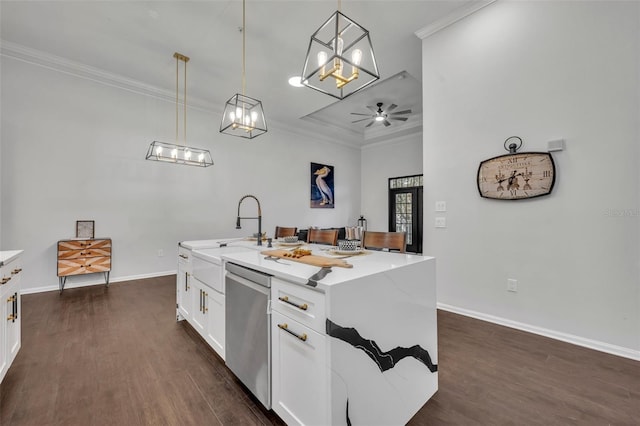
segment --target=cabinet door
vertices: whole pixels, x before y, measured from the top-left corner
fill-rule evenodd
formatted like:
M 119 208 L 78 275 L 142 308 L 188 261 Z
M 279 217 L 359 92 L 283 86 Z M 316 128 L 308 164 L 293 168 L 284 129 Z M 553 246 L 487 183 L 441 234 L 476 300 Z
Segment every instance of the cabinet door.
M 272 409 L 289 425 L 324 425 L 329 424 L 328 389 L 328 372 L 326 366 L 326 337 L 274 310 L 272 314 L 272 391 Z M 281 328 L 286 326 L 287 331 Z
M 207 331 L 206 339 L 209 344 L 222 358 L 224 361 L 225 355 L 224 349 L 225 341 L 225 296 L 213 289 L 208 289 L 207 294 L 206 305 L 205 310 L 207 318 Z
M 11 313 L 11 301 L 7 302 L 9 295 L 1 291 L 0 292 L 0 296 L 3 300 L 0 300 L 0 383 L 5 375 L 8 368 L 7 355 L 8 353 L 6 336 L 6 332 L 8 324 L 7 318 Z
M 177 293 L 178 315 L 178 320 L 186 319 L 187 321 L 191 322 L 194 299 L 193 295 L 196 290 L 192 286 L 192 278 L 189 272 L 186 272 L 180 265 L 179 267 L 177 277 Z
M 194 292 L 193 297 L 194 305 L 192 309 L 192 317 L 191 325 L 206 339 L 206 301 L 208 287 L 192 276 L 190 276 L 191 290 Z M 196 302 L 198 308 L 196 311 Z
M 7 353 L 6 360 L 8 367 L 13 362 L 21 346 L 21 300 L 19 288 L 17 283 L 12 286 L 14 291 L 2 298 L 7 302 L 6 304 L 7 314 L 4 318 L 6 319 L 6 343 Z M 8 319 L 11 314 L 12 319 Z

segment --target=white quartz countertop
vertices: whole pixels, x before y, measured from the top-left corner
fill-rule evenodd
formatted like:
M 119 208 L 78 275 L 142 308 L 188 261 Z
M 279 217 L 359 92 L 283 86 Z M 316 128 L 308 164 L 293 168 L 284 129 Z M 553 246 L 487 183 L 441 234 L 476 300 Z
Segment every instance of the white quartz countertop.
M 193 250 L 193 256 L 219 265 L 221 259 L 254 269 L 300 284 L 308 284 L 310 278 L 320 271 L 320 267 L 306 264 L 286 259 L 268 259 L 260 252 L 268 250 L 292 248 L 280 246 L 275 241 L 272 248 L 268 248 L 265 241 L 262 246 L 257 246 L 256 241 L 237 237 L 181 242 L 182 246 Z M 334 266 L 328 274 L 321 279 L 314 279 L 318 284 L 318 289 L 323 289 L 336 284 L 416 263 L 429 260 L 433 258 L 419 255 L 382 252 L 366 250 L 366 253 L 343 259 L 353 265 L 352 269 Z M 310 244 L 306 244 L 300 247 L 311 249 L 313 255 L 333 257 L 327 251 L 329 246 Z
M 319 289 L 325 289 L 333 285 L 393 269 L 428 260 L 433 258 L 418 255 L 382 252 L 368 251 L 366 253 L 343 259 L 354 266 L 352 268 L 332 267 L 330 272 L 323 278 L 316 281 Z M 308 284 L 310 278 L 320 271 L 320 267 L 306 264 L 286 259 L 267 259 L 265 255 L 256 250 L 248 250 L 243 252 L 223 253 L 222 258 L 227 261 L 251 268 L 300 284 Z M 302 246 L 312 249 L 312 254 L 321 256 L 325 255 L 331 257 L 326 251 L 321 250 L 327 246 L 309 245 Z M 264 250 L 271 250 L 265 247 Z
M 23 252 L 23 250 L 11 250 L 7 251 L 0 251 L 0 266 L 2 266 L 7 263 L 11 261 Z

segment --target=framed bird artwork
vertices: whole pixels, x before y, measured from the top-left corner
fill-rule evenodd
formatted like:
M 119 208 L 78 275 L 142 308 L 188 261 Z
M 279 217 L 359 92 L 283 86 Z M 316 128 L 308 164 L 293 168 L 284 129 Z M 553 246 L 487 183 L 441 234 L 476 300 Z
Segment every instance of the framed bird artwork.
M 329 165 L 322 164 L 311 162 L 310 175 L 310 208 L 334 208 L 335 201 L 334 186 L 334 167 Z

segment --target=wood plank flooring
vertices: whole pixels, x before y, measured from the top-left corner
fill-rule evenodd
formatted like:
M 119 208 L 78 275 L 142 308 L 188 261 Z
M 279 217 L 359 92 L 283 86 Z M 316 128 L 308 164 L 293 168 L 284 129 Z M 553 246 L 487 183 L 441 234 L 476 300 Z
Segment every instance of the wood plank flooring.
M 66 425 L 282 425 L 281 420 L 272 412 L 265 410 L 225 366 L 223 362 L 188 324 L 175 322 L 175 276 L 110 284 L 110 288 L 98 286 L 29 295 L 22 297 L 22 349 L 0 387 L 0 425 Z M 640 425 L 640 362 L 617 357 L 446 312 L 439 312 L 439 391 L 409 422 L 413 425 Z

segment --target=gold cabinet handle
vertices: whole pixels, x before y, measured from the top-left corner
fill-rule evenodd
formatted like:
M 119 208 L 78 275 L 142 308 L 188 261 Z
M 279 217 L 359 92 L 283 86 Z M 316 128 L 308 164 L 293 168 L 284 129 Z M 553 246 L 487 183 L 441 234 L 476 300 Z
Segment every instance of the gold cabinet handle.
M 281 329 L 294 336 L 300 340 L 302 341 L 306 341 L 308 337 L 306 333 L 304 333 L 301 335 L 299 335 L 295 333 L 288 329 L 288 324 L 286 323 L 282 323 L 284 324 L 277 324 L 277 326 Z
M 14 314 L 12 314 L 7 317 L 7 321 L 12 321 L 16 319 L 16 315 L 15 317 Z
M 204 292 L 204 297 L 203 301 L 204 311 L 202 312 L 208 312 L 208 307 L 206 305 L 208 294 L 209 293 Z
M 10 296 L 7 300 L 7 302 L 12 302 L 16 300 L 16 297 L 14 296 Z
M 297 308 L 305 311 L 308 309 L 308 305 L 305 303 L 300 305 L 293 302 L 289 301 L 288 296 L 281 296 L 283 297 L 279 297 L 279 300 L 286 303 L 291 305 Z
M 22 270 L 21 268 L 17 268 L 15 269 L 10 273 L 13 275 L 20 273 Z
M 187 256 L 180 254 L 179 253 L 179 257 L 180 257 L 184 259 L 188 259 L 188 256 Z
M 4 285 L 5 284 L 11 280 L 11 277 L 7 277 L 3 278 L 0 282 L 0 284 Z

